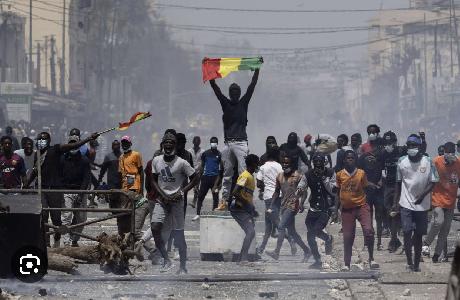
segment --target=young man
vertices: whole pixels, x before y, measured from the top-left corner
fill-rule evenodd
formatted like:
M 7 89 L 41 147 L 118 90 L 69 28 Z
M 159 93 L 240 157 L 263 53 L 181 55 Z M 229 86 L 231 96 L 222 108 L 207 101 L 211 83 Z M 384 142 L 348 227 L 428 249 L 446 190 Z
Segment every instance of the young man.
M 384 143 L 384 149 L 381 154 L 381 161 L 383 162 L 384 168 L 382 176 L 384 189 L 384 204 L 386 213 L 387 213 L 390 225 L 390 241 L 388 247 L 389 252 L 392 253 L 396 251 L 402 244 L 398 237 L 398 233 L 401 226 L 401 219 L 399 214 L 400 208 L 398 204 L 399 200 L 395 201 L 395 195 L 397 187 L 396 177 L 397 179 L 397 166 L 399 159 L 407 154 L 407 148 L 397 145 L 397 137 L 395 133 L 390 131 L 384 133 L 383 137 Z
M 445 154 L 445 150 L 444 145 L 440 145 L 438 148 L 438 156 L 443 156 Z
M 13 139 L 9 136 L 3 136 L 0 141 L 4 153 L 0 155 L 0 184 L 1 188 L 6 189 L 15 189 L 20 188 L 26 181 L 26 170 L 25 166 L 24 161 L 18 154 L 13 153 Z
M 157 194 L 157 201 L 152 215 L 151 228 L 155 244 L 164 260 L 161 271 L 165 272 L 171 269 L 173 266 L 168 256 L 165 246 L 165 242 L 172 234 L 175 244 L 179 251 L 180 261 L 180 267 L 176 274 L 183 274 L 187 273 L 186 265 L 187 255 L 187 247 L 184 234 L 184 199 L 183 194 L 190 190 L 197 182 L 199 178 L 191 165 L 186 161 L 176 155 L 176 145 L 177 141 L 175 136 L 171 134 L 165 134 L 162 140 L 163 154 L 154 158 L 152 162 L 152 186 Z M 190 178 L 190 182 L 184 187 L 184 182 Z
M 201 138 L 198 136 L 194 136 L 192 141 L 193 145 L 193 147 L 187 151 L 190 152 L 192 156 L 193 163 L 195 170 L 199 169 L 201 165 L 201 158 L 204 151 L 203 150 L 200 146 L 201 142 Z M 189 205 L 193 208 L 195 208 L 198 200 L 199 190 L 199 185 L 196 185 L 193 190 L 194 192 L 194 196 L 191 204 Z
M 176 154 L 181 158 L 187 161 L 192 167 L 192 168 L 196 168 L 193 161 L 193 157 L 191 153 L 185 149 L 187 141 L 186 137 L 184 133 L 177 133 L 176 136 L 177 141 L 176 148 Z M 189 193 L 184 193 L 184 219 L 185 217 L 187 206 L 187 194 Z M 184 183 L 184 188 L 188 183 L 187 179 Z
M 319 253 L 316 238 L 322 239 L 325 243 L 325 252 L 329 256 L 332 252 L 333 237 L 325 232 L 325 228 L 328 224 L 331 213 L 331 209 L 335 204 L 335 193 L 337 192 L 336 177 L 334 170 L 325 166 L 326 162 L 324 155 L 317 153 L 312 159 L 313 169 L 309 169 L 299 184 L 298 189 L 305 193 L 308 187 L 311 192 L 311 196 L 309 200 L 310 205 L 305 222 L 307 229 L 307 240 L 313 255 L 315 262 L 309 267 L 314 268 L 322 268 L 321 257 Z M 304 197 L 300 206 L 300 212 L 304 211 L 304 204 L 306 197 Z
M 430 246 L 437 235 L 437 241 L 432 260 L 435 263 L 439 262 L 439 258 L 447 239 L 450 229 L 457 197 L 457 191 L 459 186 L 460 170 L 460 161 L 455 154 L 455 143 L 449 142 L 444 145 L 445 155 L 434 158 L 434 164 L 439 175 L 439 182 L 435 183 L 432 195 L 432 220 L 429 232 L 424 241 L 424 245 L 422 250 L 424 255 L 430 255 Z
M 218 145 L 218 141 L 217 137 L 212 137 L 210 140 L 210 148 L 203 153 L 201 157 L 201 162 L 199 163 L 202 167 L 202 173 L 200 182 L 199 186 L 199 190 L 197 210 L 197 215 L 191 221 L 197 221 L 201 213 L 202 205 L 205 198 L 210 189 L 212 194 L 213 200 L 213 209 L 217 208 L 219 199 L 219 191 L 221 183 L 223 172 L 223 166 L 221 152 L 217 149 Z
M 378 150 L 375 149 L 364 153 L 359 157 L 357 166 L 365 172 L 368 182 L 372 183 L 377 188 L 370 188 L 366 190 L 366 200 L 369 205 L 371 214 L 371 221 L 375 217 L 377 228 L 377 250 L 382 251 L 382 234 L 384 223 L 387 217 L 384 205 L 384 191 L 382 187 L 382 170 L 384 169 L 384 165 Z
M 34 164 L 34 155 L 35 153 L 33 140 L 32 139 L 28 137 L 24 137 L 21 141 L 21 149 L 14 151 L 14 153 L 19 155 L 24 160 L 26 171 L 27 176 L 29 176 L 33 168 Z
M 356 229 L 356 220 L 360 223 L 363 230 L 364 241 L 368 251 L 369 257 L 368 259 L 370 268 L 378 268 L 379 266 L 375 261 L 373 256 L 374 244 L 374 228 L 373 230 L 370 208 L 366 200 L 366 196 L 365 189 L 373 185 L 372 183 L 368 183 L 365 172 L 356 167 L 356 156 L 355 152 L 351 150 L 346 150 L 344 158 L 344 169 L 338 172 L 336 176 L 338 192 L 341 206 L 342 225 L 344 246 L 344 264 L 343 271 L 349 271 L 351 262 L 352 253 L 352 249 L 355 237 Z
M 247 89 L 246 93 L 241 98 L 241 89 L 236 83 L 232 83 L 229 88 L 229 98 L 223 95 L 215 80 L 210 80 L 210 84 L 221 105 L 223 113 L 224 136 L 225 140 L 225 147 L 223 151 L 224 172 L 222 198 L 223 198 L 217 210 L 226 210 L 228 205 L 227 201 L 229 201 L 232 184 L 232 180 L 234 173 L 234 167 L 238 167 L 238 174 L 241 174 L 245 169 L 245 158 L 249 153 L 246 129 L 248 121 L 247 118 L 248 107 L 257 83 L 259 75 L 259 69 L 255 69 L 252 80 Z
M 121 140 L 121 146 L 123 153 L 119 159 L 119 172 L 121 176 L 122 189 L 126 191 L 130 191 L 143 196 L 144 182 L 144 178 L 142 160 L 141 154 L 139 152 L 132 150 L 132 139 L 128 136 L 123 136 Z M 117 219 L 117 223 L 120 235 L 130 232 L 131 224 L 131 216 L 127 215 Z M 127 208 L 131 207 L 132 203 L 126 196 L 122 195 L 120 198 L 121 200 L 118 208 Z M 139 232 L 138 227 L 135 232 Z
M 90 184 L 90 160 L 85 156 L 81 154 L 79 149 L 77 148 L 66 153 L 61 156 L 62 177 L 62 181 L 64 189 L 77 190 L 85 190 L 89 188 Z M 64 194 L 64 205 L 68 208 L 87 208 L 87 195 L 83 194 L 71 194 Z M 62 213 L 62 224 L 68 226 L 85 222 L 87 218 L 87 212 L 78 212 L 66 211 Z M 68 246 L 77 247 L 80 236 L 73 234 L 66 234 L 64 240 L 64 245 Z M 71 137 L 68 142 L 70 144 L 79 142 L 77 138 Z M 78 233 L 82 233 L 84 227 L 78 227 L 73 230 Z
M 51 135 L 47 132 L 41 132 L 37 137 L 37 147 L 40 154 L 40 161 L 35 157 L 35 165 L 25 185 L 27 187 L 34 181 L 38 174 L 38 164 L 41 164 L 41 189 L 62 189 L 61 155 L 67 152 L 78 148 L 92 140 L 95 140 L 99 136 L 96 132 L 86 139 L 70 144 L 56 144 L 51 147 Z M 62 208 L 63 202 L 64 204 L 63 194 L 53 193 L 42 193 L 42 206 L 48 208 Z M 54 226 L 62 226 L 61 211 L 53 211 L 49 212 L 43 211 L 43 220 L 48 223 L 48 219 L 51 215 L 51 220 Z M 54 236 L 54 247 L 60 247 L 60 234 L 56 233 Z M 49 236 L 47 236 L 47 244 L 50 245 Z
M 394 196 L 399 199 L 402 229 L 404 234 L 404 245 L 407 261 L 407 269 L 416 272 L 420 272 L 419 264 L 421 259 L 422 245 L 422 237 L 427 233 L 428 221 L 427 213 L 431 205 L 431 192 L 434 186 L 434 183 L 439 181 L 439 177 L 437 171 L 430 158 L 423 155 L 422 146 L 422 139 L 417 134 L 412 134 L 407 140 L 407 152 L 408 156 L 402 157 L 399 161 L 397 169 L 397 191 Z M 414 255 L 412 255 L 412 248 L 414 248 Z
M 308 159 L 307 155 L 305 153 L 297 143 L 298 143 L 298 137 L 296 133 L 295 132 L 291 132 L 288 136 L 287 142 L 285 143 L 280 146 L 280 152 L 282 156 L 288 156 L 290 157 L 293 164 L 294 171 L 299 169 L 300 160 L 301 161 L 307 166 L 310 167 L 310 162 Z
M 343 164 L 344 154 L 346 150 L 352 150 L 352 149 L 348 144 L 348 137 L 346 134 L 342 134 L 337 137 L 338 152 L 337 150 L 336 157 L 336 165 L 334 168 L 336 173 L 343 169 Z
M 350 141 L 350 145 L 353 151 L 359 156 L 361 155 L 361 151 L 362 137 L 360 133 L 355 133 L 351 136 Z
M 12 141 L 12 150 L 15 151 L 21 148 L 20 147 L 18 140 L 14 134 L 13 132 L 13 128 L 11 126 L 7 126 L 5 129 L 6 136 L 10 137 Z
M 286 228 L 288 233 L 296 243 L 301 247 L 304 252 L 303 262 L 307 262 L 311 255 L 311 251 L 308 247 L 302 240 L 295 228 L 295 217 L 300 209 L 299 196 L 297 193 L 297 187 L 301 179 L 301 174 L 295 168 L 296 162 L 292 160 L 289 156 L 284 156 L 281 161 L 282 163 L 283 172 L 277 175 L 275 192 L 273 193 L 271 206 L 269 213 L 273 211 L 277 205 L 277 202 L 281 202 L 280 222 L 278 226 L 278 235 L 276 249 L 272 252 L 266 252 L 266 254 L 278 261 L 280 252 L 286 233 Z M 282 196 L 280 199 L 280 192 Z
M 259 255 L 263 253 L 270 236 L 277 237 L 277 233 L 276 231 L 279 224 L 279 213 L 280 207 L 276 205 L 270 213 L 269 211 L 272 206 L 272 198 L 276 188 L 276 179 L 279 174 L 283 172 L 282 166 L 278 161 L 280 156 L 278 147 L 273 147 L 268 149 L 266 157 L 267 161 L 261 166 L 259 171 L 257 174 L 257 185 L 260 189 L 265 206 L 265 231 L 262 242 L 257 248 L 257 252 Z M 291 247 L 291 252 L 294 256 L 297 251 L 295 244 L 288 234 L 286 237 L 290 243 Z M 277 201 L 277 204 L 281 203 Z
M 264 154 L 260 157 L 259 164 L 261 166 L 265 164 L 268 160 L 268 153 L 271 148 L 276 147 L 278 148 L 278 145 L 275 137 L 273 136 L 267 136 L 265 146 L 266 146 L 266 150 Z M 277 158 L 276 161 L 279 161 L 279 158 Z
M 242 246 L 238 262 L 243 263 L 248 262 L 248 252 L 251 244 L 255 236 L 255 225 L 254 218 L 258 216 L 258 215 L 253 202 L 253 194 L 255 190 L 255 181 L 253 174 L 256 170 L 259 164 L 259 157 L 253 154 L 250 154 L 246 157 L 245 162 L 246 170 L 243 171 L 238 178 L 236 185 L 233 191 L 233 195 L 234 201 L 231 202 L 230 209 L 231 215 L 240 226 L 245 233 L 245 237 Z

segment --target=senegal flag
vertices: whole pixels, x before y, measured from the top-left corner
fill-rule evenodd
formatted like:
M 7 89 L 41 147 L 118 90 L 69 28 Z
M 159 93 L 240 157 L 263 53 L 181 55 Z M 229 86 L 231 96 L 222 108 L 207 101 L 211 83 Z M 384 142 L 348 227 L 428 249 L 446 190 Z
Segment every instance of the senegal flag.
M 253 70 L 258 69 L 262 66 L 263 61 L 261 57 L 254 57 L 250 58 L 204 58 L 202 62 L 202 67 L 203 81 L 205 82 L 208 80 L 219 78 L 223 78 L 232 72 L 243 70 Z
M 123 123 L 119 123 L 118 130 L 125 130 L 129 128 L 131 124 L 140 121 L 149 117 L 151 117 L 151 114 L 148 112 L 138 112 L 132 116 L 128 122 Z

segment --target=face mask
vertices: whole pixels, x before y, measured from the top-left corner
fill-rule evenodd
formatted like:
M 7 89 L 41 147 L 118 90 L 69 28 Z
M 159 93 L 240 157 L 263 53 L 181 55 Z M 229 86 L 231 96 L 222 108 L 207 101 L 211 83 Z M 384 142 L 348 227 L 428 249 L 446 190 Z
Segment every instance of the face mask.
M 48 141 L 43 139 L 39 139 L 37 142 L 37 146 L 39 150 L 41 150 L 45 149 L 48 145 Z
M 212 149 L 216 149 L 218 145 L 217 143 L 210 143 L 210 145 Z
M 412 157 L 416 156 L 419 152 L 420 151 L 416 148 L 410 148 L 412 149 L 408 149 L 407 152 L 410 157 Z
M 456 155 L 452 153 L 446 153 L 445 155 L 444 153 L 444 158 L 446 163 L 449 164 L 454 163 L 457 159 Z
M 373 134 L 369 134 L 368 140 L 371 141 L 375 141 L 377 139 L 378 135 L 378 134 L 371 133 Z
M 78 153 L 80 150 L 78 149 L 73 149 L 75 150 L 70 150 L 70 153 L 74 155 Z
M 384 147 L 386 151 L 390 153 L 393 152 L 394 148 L 394 146 L 392 145 L 387 145 Z

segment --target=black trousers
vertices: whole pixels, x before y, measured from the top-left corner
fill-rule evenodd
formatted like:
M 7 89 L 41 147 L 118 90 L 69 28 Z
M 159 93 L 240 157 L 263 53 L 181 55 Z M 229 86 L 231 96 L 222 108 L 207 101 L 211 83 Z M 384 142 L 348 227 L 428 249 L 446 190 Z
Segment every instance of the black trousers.
M 330 216 L 328 212 L 319 211 L 315 211 L 309 210 L 306 217 L 305 222 L 307 229 L 307 241 L 310 248 L 315 259 L 319 261 L 320 257 L 316 240 L 317 237 L 325 241 L 329 240 L 329 236 L 324 230 L 328 223 Z
M 203 203 L 204 200 L 209 190 L 212 189 L 217 178 L 217 176 L 202 176 L 201 178 L 197 204 L 197 215 L 200 215 Z M 219 200 L 219 194 L 212 191 L 213 203 L 213 209 L 217 208 Z

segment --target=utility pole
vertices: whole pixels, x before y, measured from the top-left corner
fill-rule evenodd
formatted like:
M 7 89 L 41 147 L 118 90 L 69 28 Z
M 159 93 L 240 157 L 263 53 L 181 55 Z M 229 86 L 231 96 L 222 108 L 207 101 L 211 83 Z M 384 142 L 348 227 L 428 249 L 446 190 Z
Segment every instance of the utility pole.
M 45 87 L 47 91 L 48 89 L 48 41 L 48 36 L 45 36 L 44 48 L 45 62 Z
M 451 1 L 452 10 L 453 16 L 454 26 L 455 40 L 457 48 L 457 57 L 459 72 L 460 74 L 460 44 L 458 36 L 458 30 L 456 16 L 456 10 L 452 0 Z
M 40 91 L 41 87 L 41 47 L 40 42 L 37 42 L 37 61 L 36 78 L 36 86 L 38 91 Z
M 435 69 L 434 67 L 433 77 L 437 77 L 438 61 L 437 41 L 437 33 L 438 21 L 436 21 L 434 31 L 434 61 Z
M 51 92 L 54 96 L 56 93 L 56 78 L 55 53 L 55 39 L 53 35 L 51 36 L 50 45 L 51 50 L 50 67 Z
M 60 69 L 60 92 L 61 96 L 65 96 L 65 60 L 66 54 L 65 56 L 66 43 L 65 39 L 66 13 L 66 0 L 63 0 L 63 14 L 62 35 L 62 51 Z
M 29 78 L 28 82 L 31 83 L 32 83 L 33 68 L 32 53 L 32 35 L 33 37 L 32 30 L 33 29 L 32 22 L 32 0 L 30 0 L 29 3 L 29 73 Z
M 427 46 L 426 39 L 427 35 L 426 18 L 426 14 L 424 14 L 424 67 L 425 71 L 424 78 L 424 98 L 423 109 L 423 113 L 426 114 L 428 103 L 428 85 L 427 66 Z

